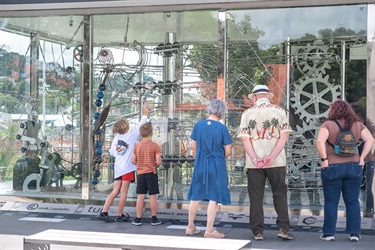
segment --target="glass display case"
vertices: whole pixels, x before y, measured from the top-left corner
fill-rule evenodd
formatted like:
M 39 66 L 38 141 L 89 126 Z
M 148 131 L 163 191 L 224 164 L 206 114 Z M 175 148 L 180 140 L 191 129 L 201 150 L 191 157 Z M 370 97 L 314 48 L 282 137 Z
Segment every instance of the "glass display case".
M 206 104 L 215 97 L 225 100 L 229 108 L 224 120 L 234 141 L 232 154 L 227 161 L 233 206 L 248 206 L 246 175 L 244 167 L 245 153 L 241 140 L 237 137 L 241 114 L 253 104 L 247 96 L 256 84 L 266 84 L 275 95 L 271 102 L 286 109 L 293 131 L 286 146 L 288 159 L 287 180 L 289 191 L 289 204 L 293 207 L 307 207 L 319 211 L 323 201 L 320 176 L 320 159 L 315 144 L 318 128 L 325 118 L 331 101 L 340 98 L 344 98 L 364 111 L 364 118 L 371 112 L 366 110 L 367 84 L 367 18 L 367 5 L 340 6 L 262 9 L 216 10 L 139 13 L 21 17 L 0 18 L 0 140 L 0 167 L 1 195 L 82 200 L 103 201 L 112 188 L 114 159 L 107 153 L 113 138 L 112 125 L 120 118 L 126 118 L 133 129 L 140 119 L 142 107 L 146 105 L 150 110 L 149 117 L 154 129 L 153 140 L 162 147 L 163 164 L 159 167 L 160 203 L 188 203 L 187 196 L 194 164 L 194 153 L 191 148 L 190 134 L 195 123 L 206 116 Z M 136 199 L 135 184 L 131 183 L 128 197 L 130 201 Z M 272 203 L 272 194 L 266 193 L 264 204 Z M 269 130 L 275 124 L 269 123 Z

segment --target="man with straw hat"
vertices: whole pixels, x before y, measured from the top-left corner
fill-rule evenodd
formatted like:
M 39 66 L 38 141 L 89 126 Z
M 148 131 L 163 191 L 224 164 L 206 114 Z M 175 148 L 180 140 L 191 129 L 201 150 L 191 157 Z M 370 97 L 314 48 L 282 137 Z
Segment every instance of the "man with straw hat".
M 246 153 L 246 164 L 248 184 L 248 190 L 250 201 L 250 219 L 251 229 L 254 235 L 254 240 L 263 240 L 264 219 L 263 202 L 266 180 L 270 183 L 273 195 L 274 205 L 277 215 L 276 223 L 279 229 L 277 237 L 286 240 L 293 240 L 293 235 L 289 232 L 290 224 L 288 210 L 287 196 L 286 171 L 286 155 L 284 149 L 286 143 L 291 129 L 284 109 L 275 105 L 270 103 L 270 99 L 275 95 L 269 92 L 267 85 L 257 85 L 248 96 L 254 102 L 254 106 L 244 111 L 241 118 L 240 131 L 237 137 L 241 137 Z

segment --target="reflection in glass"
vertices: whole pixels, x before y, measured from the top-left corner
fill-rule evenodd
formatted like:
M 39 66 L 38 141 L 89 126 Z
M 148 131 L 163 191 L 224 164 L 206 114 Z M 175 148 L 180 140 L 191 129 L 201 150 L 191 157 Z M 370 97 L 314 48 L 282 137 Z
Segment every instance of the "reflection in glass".
M 361 5 L 244 10 L 229 10 L 226 14 L 227 42 L 227 78 L 226 100 L 229 108 L 225 121 L 234 140 L 232 156 L 227 161 L 233 205 L 248 205 L 244 161 L 244 150 L 241 141 L 236 138 L 241 113 L 253 105 L 247 96 L 255 84 L 267 84 L 276 97 L 271 101 L 287 109 L 293 131 L 287 146 L 289 163 L 287 179 L 290 191 L 290 204 L 294 206 L 309 206 L 312 210 L 319 209 L 321 202 L 320 159 L 315 148 L 316 131 L 324 120 L 330 102 L 345 95 L 348 101 L 366 107 L 366 5 Z M 218 47 L 223 38 L 218 38 L 218 11 L 185 11 L 181 12 L 96 15 L 92 17 L 93 50 L 92 61 L 92 128 L 101 132 L 94 135 L 96 158 L 94 162 L 91 189 L 94 199 L 105 199 L 113 181 L 113 158 L 109 158 L 108 151 L 112 137 L 110 132 L 113 124 L 119 117 L 125 117 L 133 127 L 139 119 L 141 107 L 146 104 L 151 111 L 150 116 L 154 129 L 154 140 L 162 147 L 164 160 L 159 170 L 161 192 L 158 199 L 167 202 L 184 203 L 190 182 L 195 153 L 190 148 L 190 132 L 197 121 L 206 117 L 205 107 L 208 101 L 217 97 Z M 80 107 L 81 65 L 83 54 L 83 16 L 49 16 L 45 17 L 0 18 L 0 103 L 1 121 L 0 176 L 8 186 L 0 192 L 12 195 L 62 197 L 81 199 L 80 126 Z M 136 197 L 134 184 L 129 191 L 130 200 Z M 264 202 L 272 204 L 272 197 L 266 194 Z
M 236 100 L 242 100 L 245 109 L 251 106 L 246 96 L 256 84 L 266 84 L 276 95 L 272 102 L 286 108 L 294 131 L 291 135 L 287 147 L 289 162 L 287 179 L 290 191 L 290 203 L 293 207 L 305 205 L 310 206 L 312 210 L 319 209 L 321 202 L 320 159 L 316 149 L 315 142 L 316 132 L 326 116 L 331 101 L 342 97 L 344 92 L 348 101 L 354 103 L 363 103 L 365 97 L 366 73 L 359 75 L 349 73 L 356 71 L 362 72 L 366 70 L 366 57 L 358 56 L 366 47 L 366 14 L 362 6 L 337 6 L 329 7 L 295 8 L 286 9 L 229 11 L 228 32 L 229 36 L 228 55 L 228 79 L 229 83 L 228 96 Z M 266 198 L 264 203 L 272 203 L 271 197 Z M 349 14 L 343 18 L 340 11 L 344 11 Z M 240 161 L 236 160 L 232 165 L 238 165 Z M 235 111 L 229 117 L 235 117 Z M 351 91 L 355 89 L 364 91 Z M 278 22 L 274 21 L 277 16 Z

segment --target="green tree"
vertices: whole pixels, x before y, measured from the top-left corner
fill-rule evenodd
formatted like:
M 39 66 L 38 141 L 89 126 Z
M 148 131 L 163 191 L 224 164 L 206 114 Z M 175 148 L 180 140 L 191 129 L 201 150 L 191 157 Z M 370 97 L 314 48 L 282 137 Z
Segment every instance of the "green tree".
M 252 26 L 250 16 L 246 15 L 242 20 L 242 21 L 229 27 L 232 32 L 230 32 L 230 39 L 228 42 L 228 75 L 230 76 L 228 80 L 230 86 L 228 95 L 233 99 L 240 98 L 241 94 L 247 93 L 252 86 L 250 86 L 252 77 L 263 77 L 263 71 L 259 71 L 258 65 L 251 64 L 252 60 L 256 55 L 255 54 L 258 49 L 257 40 L 265 33 Z M 216 82 L 217 78 L 218 50 L 218 44 L 204 44 L 202 45 L 194 45 L 189 53 L 189 57 L 192 67 L 198 70 L 201 79 L 207 82 Z M 250 39 L 252 43 L 251 45 L 253 49 L 249 49 L 249 45 L 243 41 L 242 33 L 238 33 L 237 27 L 241 29 Z

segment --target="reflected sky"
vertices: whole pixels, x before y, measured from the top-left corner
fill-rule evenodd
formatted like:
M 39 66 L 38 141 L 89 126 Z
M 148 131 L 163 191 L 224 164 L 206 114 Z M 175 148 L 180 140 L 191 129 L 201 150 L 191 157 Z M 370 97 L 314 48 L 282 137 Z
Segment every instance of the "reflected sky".
M 253 10 L 238 10 L 228 11 L 228 31 L 229 41 L 238 40 L 245 40 L 252 41 L 256 38 L 246 35 L 239 28 L 239 24 L 244 18 L 247 15 L 251 17 L 251 23 L 252 27 L 263 31 L 264 35 L 258 39 L 259 43 L 266 46 L 269 45 L 279 44 L 289 39 L 297 39 L 302 37 L 306 34 L 317 36 L 319 31 L 323 29 L 328 29 L 335 30 L 339 28 L 343 28 L 347 30 L 352 30 L 356 32 L 367 29 L 367 5 L 349 5 L 345 6 L 303 7 L 297 8 L 263 9 Z M 12 51 L 25 55 L 28 51 L 28 46 L 30 41 L 30 37 L 16 35 L 6 32 L 0 30 L 0 46 L 5 45 Z M 59 44 L 52 46 L 48 44 L 45 50 L 46 61 L 53 61 L 65 54 L 71 55 L 71 52 L 64 47 L 62 49 Z M 186 15 L 190 18 L 207 14 L 211 15 L 214 20 L 216 11 L 209 12 L 186 12 Z M 202 37 L 194 38 L 194 34 L 200 34 L 199 27 L 195 27 L 198 31 L 190 32 L 191 39 L 201 43 Z M 0 29 L 7 26 L 8 18 L 0 19 Z M 217 41 L 217 36 L 211 37 L 204 36 L 205 40 L 214 42 Z M 73 63 L 70 58 L 65 58 L 68 65 Z M 56 20 L 65 20 L 62 16 Z M 160 31 L 164 36 L 164 29 Z M 76 17 L 78 21 L 81 17 Z M 152 14 L 143 14 L 147 16 Z
M 367 9 L 366 5 L 352 5 L 348 6 L 309 7 L 299 8 L 270 9 L 264 10 L 250 10 L 228 11 L 238 25 L 245 15 L 250 15 L 252 22 L 252 26 L 265 32 L 265 35 L 258 40 L 260 43 L 271 44 L 278 43 L 287 40 L 288 36 L 291 39 L 297 39 L 307 34 L 318 35 L 318 31 L 324 29 L 329 29 L 334 30 L 340 28 L 350 29 L 357 32 L 367 29 Z M 232 28 L 235 26 L 229 26 L 229 29 Z M 229 33 L 234 35 L 234 31 Z

